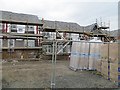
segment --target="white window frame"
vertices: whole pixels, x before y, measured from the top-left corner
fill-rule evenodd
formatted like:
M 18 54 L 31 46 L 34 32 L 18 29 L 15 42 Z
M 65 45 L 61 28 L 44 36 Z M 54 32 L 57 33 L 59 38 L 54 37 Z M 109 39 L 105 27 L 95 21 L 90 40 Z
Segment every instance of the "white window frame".
M 0 39 L 0 52 L 2 52 L 3 41 L 4 40 Z M 0 37 L 2 37 L 1 35 Z
M 11 48 L 15 47 L 15 40 L 13 39 L 8 39 L 8 47 Z

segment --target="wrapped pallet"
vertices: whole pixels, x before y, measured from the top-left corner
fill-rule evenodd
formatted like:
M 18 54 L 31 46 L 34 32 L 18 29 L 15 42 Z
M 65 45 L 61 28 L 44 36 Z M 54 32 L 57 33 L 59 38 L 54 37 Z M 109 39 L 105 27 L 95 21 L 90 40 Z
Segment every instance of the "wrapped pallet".
M 100 60 L 100 47 L 101 41 L 99 40 L 92 40 L 89 42 L 74 42 L 72 43 L 72 47 L 70 61 L 70 67 L 76 70 L 77 69 L 84 69 L 87 70 L 85 69 L 91 70 L 95 70 L 96 68 L 96 62 L 99 58 Z
M 101 40 L 93 39 L 94 40 L 90 40 L 89 47 L 89 51 L 90 49 L 89 54 L 89 70 L 95 70 L 96 69 L 96 65 L 95 65 L 97 60 L 100 59 L 100 46 L 102 41 Z
M 90 49 L 89 62 L 89 70 L 94 70 L 94 60 L 95 62 L 94 57 L 94 49 L 95 51 L 94 47 L 95 49 L 95 44 L 94 43 L 90 43 L 89 47 L 90 45 Z
M 72 47 L 70 59 L 70 68 L 75 70 L 79 69 L 80 65 L 79 64 L 80 60 L 79 62 L 80 58 L 79 60 L 80 56 L 80 42 L 73 42 L 72 45 Z
M 83 69 L 83 62 L 84 58 L 83 54 L 84 48 L 84 43 L 81 43 L 80 41 L 80 45 L 79 56 L 79 61 L 78 65 L 79 63 L 78 69 Z
M 84 54 L 84 61 L 85 65 L 84 63 L 84 69 L 88 69 L 89 67 L 89 58 L 88 60 L 89 56 L 88 57 L 89 50 L 89 43 L 85 43 L 85 47 L 84 52 L 85 56 Z
M 80 65 L 79 69 L 87 69 L 88 67 L 88 43 L 81 42 L 83 43 L 81 43 L 80 56 L 80 60 L 79 65 Z

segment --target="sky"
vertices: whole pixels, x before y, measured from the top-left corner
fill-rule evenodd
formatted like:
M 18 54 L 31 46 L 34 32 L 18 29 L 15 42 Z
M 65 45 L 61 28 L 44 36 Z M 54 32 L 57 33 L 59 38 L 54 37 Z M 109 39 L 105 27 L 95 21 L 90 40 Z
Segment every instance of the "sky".
M 96 22 L 97 20 L 98 24 L 100 24 L 102 20 L 103 24 L 102 22 L 103 26 L 105 23 L 108 27 L 110 21 L 110 28 L 111 30 L 115 30 L 118 29 L 118 1 L 120 0 L 0 0 L 0 10 L 16 12 L 17 13 L 21 13 L 28 14 L 37 15 L 40 19 L 43 18 L 46 20 L 60 21 L 69 22 L 73 22 L 77 23 L 82 26 L 84 26 L 92 24 Z

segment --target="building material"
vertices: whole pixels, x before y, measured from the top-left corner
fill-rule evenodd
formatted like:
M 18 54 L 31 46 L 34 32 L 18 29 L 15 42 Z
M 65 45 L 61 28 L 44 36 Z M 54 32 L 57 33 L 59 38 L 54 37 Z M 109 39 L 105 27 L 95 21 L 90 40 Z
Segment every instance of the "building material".
M 100 47 L 101 41 L 98 40 L 94 41 L 91 40 L 90 42 L 81 41 L 75 42 L 73 41 L 71 54 L 70 63 L 70 67 L 76 70 L 79 69 L 85 69 L 92 70 L 96 70 L 96 65 L 95 65 L 97 60 L 100 59 Z
M 107 80 L 108 76 L 108 65 L 107 58 L 106 60 L 102 60 L 101 72 L 104 76 L 104 78 L 105 76 Z
M 118 43 L 111 43 L 110 46 L 110 56 L 109 56 L 111 60 L 119 60 L 118 59 Z M 113 62 L 114 62 L 115 61 L 113 61 Z
M 113 63 L 111 61 L 110 66 L 110 76 L 111 80 L 116 81 L 117 83 L 118 79 L 118 62 L 117 61 Z
M 79 66 L 80 58 L 80 44 L 82 43 L 78 42 L 73 42 L 72 45 L 72 49 L 70 59 L 70 68 L 73 68 L 71 69 L 76 70 L 80 68 L 81 66 L 80 67 L 81 63 Z
M 104 76 L 107 80 L 108 78 L 108 63 L 107 59 L 101 59 L 103 60 L 98 60 L 97 63 L 97 68 L 96 68 L 98 72 L 102 73 L 100 74 L 103 75 L 103 78 Z M 118 69 L 117 71 L 118 66 L 118 62 L 116 61 L 114 62 L 110 62 L 110 75 L 109 73 L 110 80 L 117 82 L 118 80 Z
M 100 60 L 97 60 L 95 66 L 96 64 L 96 69 L 98 72 L 102 72 L 101 71 L 102 60 L 98 59 Z
M 109 48 L 110 46 L 109 50 L 110 48 L 109 53 L 110 53 L 109 57 L 111 62 L 113 61 L 114 63 L 114 60 L 118 60 L 118 43 L 110 43 L 110 44 Z M 103 59 L 107 59 L 108 57 L 108 44 L 106 43 L 107 44 L 102 44 L 101 47 L 103 49 L 100 49 L 101 53 L 101 58 Z

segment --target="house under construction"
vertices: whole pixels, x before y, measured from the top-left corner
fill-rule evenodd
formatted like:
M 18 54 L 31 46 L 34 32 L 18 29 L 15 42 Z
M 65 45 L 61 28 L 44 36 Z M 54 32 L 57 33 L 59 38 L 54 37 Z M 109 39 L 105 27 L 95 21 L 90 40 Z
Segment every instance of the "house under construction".
M 44 20 L 40 20 L 37 16 L 33 15 L 23 14 L 10 12 L 4 11 L 0 11 L 0 12 L 2 16 L 0 22 L 1 20 L 0 28 L 1 34 L 2 58 L 3 60 L 10 59 L 8 60 L 15 59 L 19 60 L 26 59 L 35 59 L 47 57 L 50 58 L 52 53 L 52 44 L 51 40 L 55 38 L 60 39 L 72 40 L 73 39 L 77 37 L 77 39 L 87 41 L 94 37 L 98 37 L 101 40 L 105 42 L 111 41 L 115 41 L 115 38 L 111 36 L 110 38 L 108 33 L 104 33 L 104 30 L 109 28 L 110 27 L 100 26 L 96 23 L 86 26 L 80 26 L 80 25 L 76 23 L 66 22 L 54 21 Z M 60 55 L 62 55 L 64 59 L 65 57 L 63 56 L 67 56 L 70 54 L 71 50 L 71 46 L 72 42 L 71 42 L 61 51 Z M 66 42 L 60 42 L 62 43 L 58 43 L 58 50 L 65 45 Z M 58 56 L 59 58 L 59 55 Z

